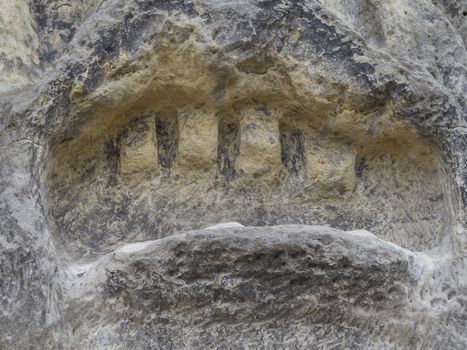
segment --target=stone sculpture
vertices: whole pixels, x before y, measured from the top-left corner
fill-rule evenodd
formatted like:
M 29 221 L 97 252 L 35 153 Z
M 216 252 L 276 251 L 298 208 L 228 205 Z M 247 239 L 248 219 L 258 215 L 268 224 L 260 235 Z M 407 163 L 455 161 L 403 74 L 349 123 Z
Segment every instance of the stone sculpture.
M 466 83 L 467 4 L 465 0 L 415 1 L 339 0 L 78 0 L 0 1 L 0 349 L 467 349 L 466 188 L 467 184 Z

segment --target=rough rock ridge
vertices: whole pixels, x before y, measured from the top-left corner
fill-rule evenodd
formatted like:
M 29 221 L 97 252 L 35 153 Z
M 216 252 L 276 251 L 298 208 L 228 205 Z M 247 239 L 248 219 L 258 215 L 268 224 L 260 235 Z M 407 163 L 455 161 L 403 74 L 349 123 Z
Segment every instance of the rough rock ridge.
M 467 2 L 463 0 L 237 0 L 0 0 L 0 349 L 463 349 L 467 348 L 467 152 L 467 51 Z

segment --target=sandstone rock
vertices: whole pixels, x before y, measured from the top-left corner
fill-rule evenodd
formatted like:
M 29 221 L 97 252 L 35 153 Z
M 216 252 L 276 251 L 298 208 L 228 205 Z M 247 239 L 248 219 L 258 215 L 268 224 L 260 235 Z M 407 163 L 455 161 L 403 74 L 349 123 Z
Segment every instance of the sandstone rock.
M 356 181 L 356 152 L 352 145 L 343 144 L 342 142 L 328 141 L 324 143 L 321 141 L 312 140 L 305 155 L 307 180 L 307 184 L 312 187 L 320 187 L 320 195 L 335 196 L 339 197 L 350 193 L 355 189 Z
M 289 338 L 288 346 L 299 348 L 314 346 L 316 340 L 324 346 L 336 342 L 335 334 L 313 335 L 313 325 L 330 323 L 330 317 L 341 320 L 358 318 L 361 323 L 373 322 L 388 313 L 397 315 L 419 295 L 413 296 L 413 290 L 430 270 L 429 264 L 419 255 L 373 237 L 364 236 L 354 237 L 348 233 L 318 226 L 278 226 L 259 228 L 222 228 L 191 232 L 154 241 L 127 245 L 78 270 L 75 265 L 67 274 L 69 299 L 67 307 L 70 317 L 69 330 L 71 347 L 94 348 L 127 348 L 143 346 L 151 348 L 221 348 L 230 344 L 235 347 L 259 346 L 280 348 L 284 345 L 276 338 L 271 344 L 263 343 L 261 330 L 280 328 L 282 335 Z M 406 326 L 399 323 L 387 327 L 378 339 L 368 339 L 366 345 L 377 348 L 390 345 L 385 338 L 398 334 Z M 397 339 L 395 344 L 401 347 L 409 346 L 407 339 Z M 368 330 L 354 331 L 352 336 L 365 337 Z M 340 339 L 341 345 L 346 344 L 347 339 Z
M 256 109 L 246 109 L 240 117 L 239 127 L 240 131 L 239 153 L 237 162 L 240 174 L 248 178 L 253 178 L 260 181 L 265 181 L 264 176 L 270 177 L 269 181 L 274 181 L 274 178 L 281 165 L 281 152 L 279 134 L 279 124 L 276 116 L 273 116 L 271 112 L 258 106 Z
M 195 170 L 198 174 L 204 171 L 214 170 L 216 162 L 217 154 L 218 124 L 215 115 L 197 112 L 180 113 L 178 122 L 179 128 L 179 133 L 177 163 L 177 171 L 180 175 Z
M 138 173 L 142 174 L 146 173 L 153 176 L 156 174 L 158 161 L 158 156 L 155 135 L 155 122 L 154 118 L 148 117 L 141 120 L 137 120 L 125 130 L 120 139 L 119 171 L 122 175 L 126 176 Z
M 0 1 L 0 243 L 0 349 L 245 349 L 330 349 L 467 349 L 466 206 L 467 200 L 466 1 L 286 0 L 217 1 L 209 0 L 36 0 Z

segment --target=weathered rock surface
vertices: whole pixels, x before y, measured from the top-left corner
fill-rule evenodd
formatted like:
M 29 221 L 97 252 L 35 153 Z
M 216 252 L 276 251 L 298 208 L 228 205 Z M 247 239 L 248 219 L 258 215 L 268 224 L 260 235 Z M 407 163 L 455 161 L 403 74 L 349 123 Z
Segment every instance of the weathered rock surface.
M 421 298 L 417 285 L 432 273 L 431 260 L 423 255 L 418 255 L 369 235 L 358 235 L 318 226 L 276 226 L 195 231 L 158 240 L 127 245 L 90 264 L 72 267 L 67 270 L 68 284 L 66 291 L 70 294 L 67 316 L 67 331 L 71 347 L 99 348 L 140 348 L 143 344 L 148 348 L 214 348 L 237 347 L 269 348 L 327 346 L 367 346 L 379 348 L 395 345 L 406 347 L 413 341 L 396 335 L 407 331 L 405 322 L 396 321 L 406 309 L 420 316 L 425 311 L 413 302 Z M 355 321 L 359 324 L 369 324 L 385 317 L 393 318 L 379 331 L 379 337 L 371 339 L 371 330 L 350 330 Z M 337 336 L 335 326 L 337 320 L 350 338 Z M 438 315 L 426 315 L 425 324 L 438 321 Z M 330 334 L 313 335 L 316 325 Z M 262 328 L 272 338 L 266 340 Z M 422 344 L 431 344 L 423 339 L 416 339 Z
M 427 1 L 327 0 L 245 0 L 237 1 L 191 0 L 62 0 L 0 1 L 0 349 L 175 349 L 274 348 L 467 349 L 467 254 L 466 223 L 467 185 L 467 50 L 467 1 L 458 0 Z M 242 225 L 211 225 L 237 221 Z

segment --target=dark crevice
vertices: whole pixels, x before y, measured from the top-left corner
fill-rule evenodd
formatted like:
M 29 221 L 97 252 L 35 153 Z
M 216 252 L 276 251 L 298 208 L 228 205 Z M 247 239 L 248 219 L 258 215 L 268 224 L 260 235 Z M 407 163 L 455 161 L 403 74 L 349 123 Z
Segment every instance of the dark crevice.
M 105 142 L 104 147 L 104 153 L 107 164 L 109 171 L 109 177 L 107 183 L 108 188 L 117 184 L 117 180 L 118 164 L 120 148 L 117 140 L 112 139 Z
M 240 135 L 240 129 L 238 121 L 230 120 L 221 120 L 218 129 L 218 144 L 217 161 L 219 172 L 227 181 L 234 180 L 237 174 L 235 164 L 239 153 Z
M 303 132 L 297 128 L 293 127 L 281 122 L 279 127 L 280 131 L 281 153 L 281 158 L 282 162 L 289 172 L 294 175 L 299 175 L 304 171 L 305 167 L 304 144 L 304 139 Z
M 157 116 L 155 120 L 157 145 L 159 167 L 161 174 L 168 176 L 170 173 L 170 169 L 175 160 L 177 152 L 178 144 L 178 122 L 177 118 L 168 118 Z

